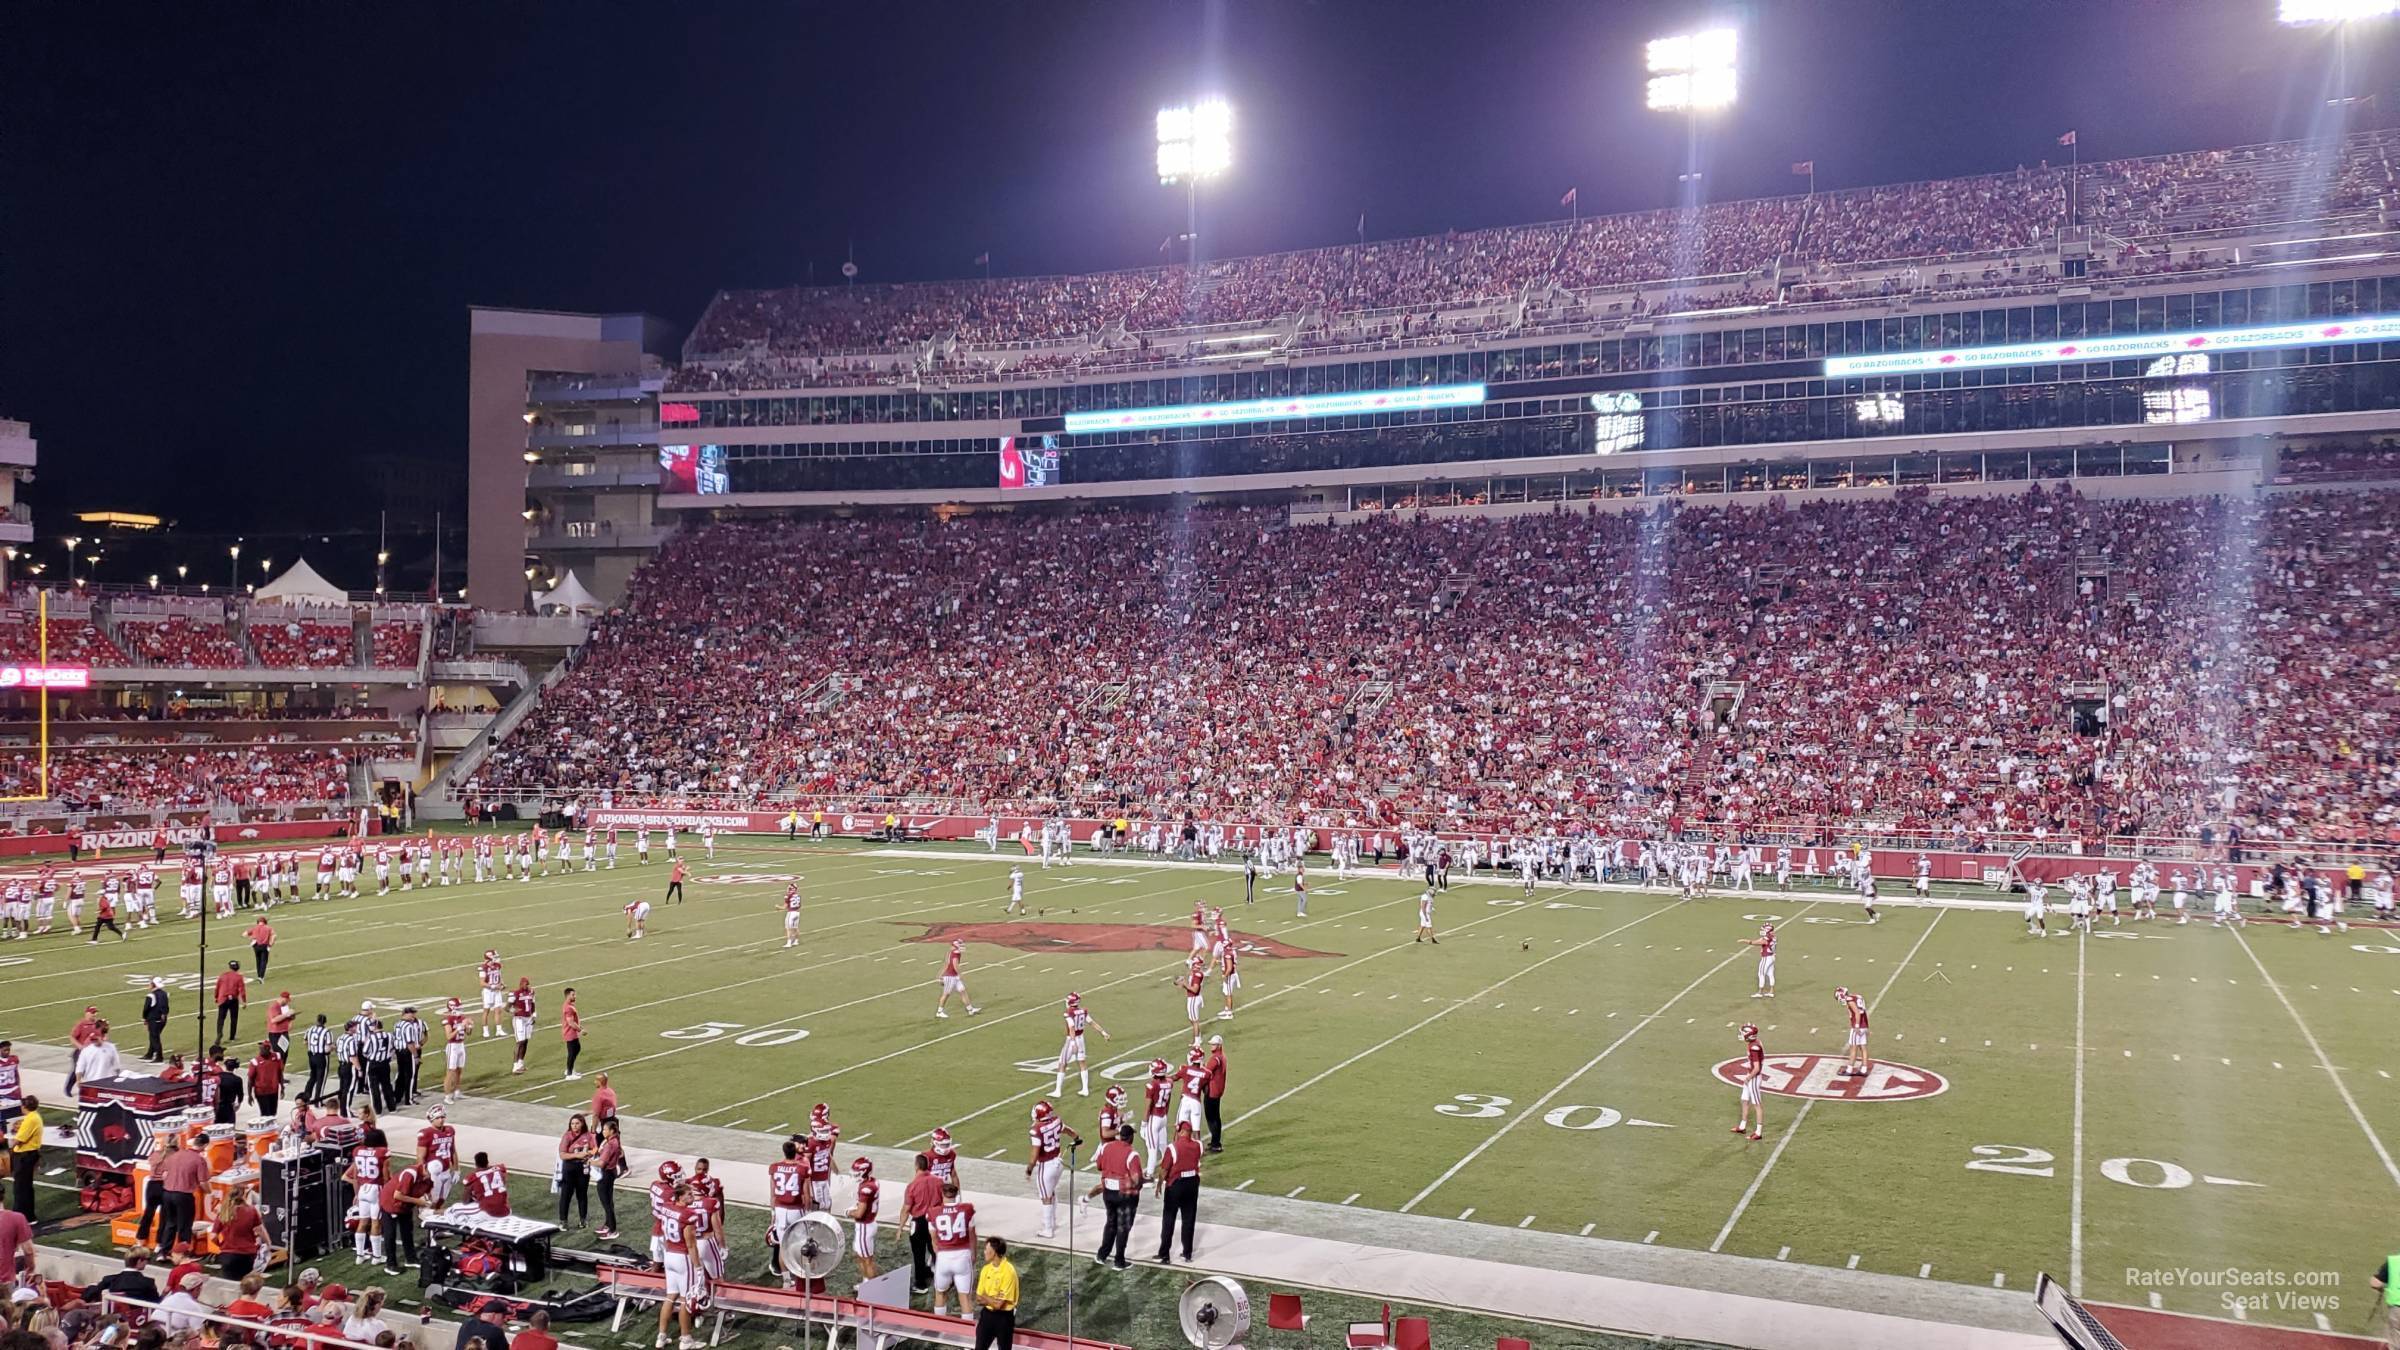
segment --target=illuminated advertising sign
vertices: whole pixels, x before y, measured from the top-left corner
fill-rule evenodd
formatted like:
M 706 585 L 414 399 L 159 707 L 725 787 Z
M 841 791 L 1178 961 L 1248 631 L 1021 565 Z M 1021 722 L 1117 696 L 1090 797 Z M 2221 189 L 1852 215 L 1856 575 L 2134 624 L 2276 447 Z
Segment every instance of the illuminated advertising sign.
M 1414 411 L 1479 405 L 1486 400 L 1485 386 L 1479 383 L 1374 391 L 1285 397 L 1222 403 L 1066 414 L 1063 429 L 1069 434 L 1148 430 L 1201 425 L 1212 425 Z
M 90 670 L 85 666 L 0 665 L 0 689 L 26 688 L 31 689 L 82 690 L 90 687 Z
M 2034 343 L 1828 358 L 1824 374 L 1833 378 L 2142 358 L 2224 351 L 2261 350 L 2338 343 L 2373 342 L 2400 339 L 2400 314 L 2305 321 L 2296 323 L 2184 332 L 2096 336 Z

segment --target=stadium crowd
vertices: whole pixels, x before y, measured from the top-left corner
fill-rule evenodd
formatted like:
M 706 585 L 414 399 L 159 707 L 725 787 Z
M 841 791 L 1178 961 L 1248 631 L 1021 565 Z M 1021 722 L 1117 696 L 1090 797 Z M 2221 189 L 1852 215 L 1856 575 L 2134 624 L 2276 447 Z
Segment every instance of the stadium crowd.
M 1513 830 L 1579 821 L 1621 833 L 1713 823 L 1811 836 L 1870 825 L 1973 839 L 2151 834 L 2381 840 L 2400 823 L 2389 607 L 2334 603 L 2400 585 L 2400 495 L 2291 493 L 2254 505 L 2207 499 L 2100 502 L 2058 488 L 2003 496 L 1607 512 L 1288 529 L 1275 514 L 1236 510 L 713 525 L 677 538 L 645 569 L 574 671 L 481 766 L 472 788 L 944 801 L 1048 811 L 1082 808 Z
M 897 382 L 1165 362 L 1171 351 L 1127 336 L 1164 330 L 1322 316 L 1326 331 L 1384 327 L 1383 310 L 1439 325 L 1448 313 L 1518 296 L 1684 278 L 1718 278 L 1656 308 L 1686 308 L 1700 297 L 1740 293 L 1745 304 L 1778 298 L 1763 278 L 1778 259 L 1812 269 L 1915 259 L 1914 280 L 1888 271 L 1849 283 L 1811 275 L 1789 280 L 1793 299 L 1842 299 L 1930 287 L 1939 294 L 1987 291 L 2047 276 L 2048 263 L 1997 255 L 2044 245 L 2075 223 L 2093 227 L 2096 266 L 2117 275 L 2197 268 L 2224 261 L 2224 250 L 2157 245 L 2169 236 L 2321 218 L 2372 208 L 2395 183 L 2391 154 L 2400 133 L 2375 129 L 2328 143 L 2291 142 L 2063 167 L 2045 164 L 2006 173 L 1612 215 L 1088 275 L 722 291 L 701 318 L 670 388 L 711 389 Z M 927 350 L 953 338 L 963 350 Z

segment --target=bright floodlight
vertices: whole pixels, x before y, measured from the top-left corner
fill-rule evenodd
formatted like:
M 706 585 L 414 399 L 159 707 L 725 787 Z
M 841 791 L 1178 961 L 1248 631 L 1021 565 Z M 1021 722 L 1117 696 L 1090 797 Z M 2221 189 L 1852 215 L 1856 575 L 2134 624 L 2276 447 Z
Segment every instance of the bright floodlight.
M 1647 62 L 1650 75 L 1646 101 L 1652 110 L 1703 111 L 1727 107 L 1736 100 L 1736 30 L 1721 28 L 1664 38 L 1648 43 Z
M 1211 179 L 1228 171 L 1231 161 L 1231 106 L 1220 99 L 1205 101 L 1190 107 L 1162 108 L 1157 117 L 1157 171 L 1162 184 Z
M 2385 17 L 2400 11 L 2400 0 L 2279 0 L 2278 19 L 2284 24 L 2293 26 L 2340 23 Z

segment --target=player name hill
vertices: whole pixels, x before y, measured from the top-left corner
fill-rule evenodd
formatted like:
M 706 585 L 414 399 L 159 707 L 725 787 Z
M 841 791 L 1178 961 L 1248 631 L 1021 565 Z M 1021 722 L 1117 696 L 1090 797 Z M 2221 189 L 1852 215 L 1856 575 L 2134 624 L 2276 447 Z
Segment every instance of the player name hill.
M 904 940 L 916 943 L 946 943 L 956 941 L 994 945 L 1029 951 L 1052 951 L 1066 953 L 1111 953 L 1145 951 L 1189 951 L 1191 928 L 1162 925 L 1021 922 L 936 923 L 923 925 L 925 932 Z M 1242 955 L 1272 959 L 1329 957 L 1342 955 L 1298 947 L 1268 937 L 1236 933 Z

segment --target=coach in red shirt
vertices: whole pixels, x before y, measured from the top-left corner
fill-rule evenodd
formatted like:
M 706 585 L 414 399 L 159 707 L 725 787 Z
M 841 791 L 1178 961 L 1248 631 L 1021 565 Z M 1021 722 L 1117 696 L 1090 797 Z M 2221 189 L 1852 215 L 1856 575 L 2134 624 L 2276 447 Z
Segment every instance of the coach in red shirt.
M 256 976 L 263 981 L 267 971 L 271 948 L 276 935 L 268 921 L 262 916 L 245 932 L 252 946 Z
M 239 1023 L 240 1011 L 247 1001 L 247 981 L 240 973 L 238 960 L 232 960 L 216 979 L 213 994 L 217 1006 L 216 1040 L 221 1043 L 229 1043 L 239 1039 Z
M 911 1293 L 923 1293 L 932 1286 L 932 1244 L 929 1223 L 930 1215 L 943 1204 L 940 1184 L 931 1173 L 929 1156 L 920 1152 L 915 1159 L 915 1174 L 903 1192 L 903 1212 L 908 1216 L 912 1274 Z
M 1168 1265 L 1175 1228 L 1180 1217 L 1182 1254 L 1186 1264 L 1192 1260 L 1202 1149 L 1188 1122 L 1178 1122 L 1175 1136 L 1162 1155 L 1157 1168 L 1157 1185 L 1164 1202 L 1158 1263 Z
M 279 1098 L 284 1076 L 284 1061 L 276 1051 L 273 1041 L 263 1043 L 249 1066 L 248 1075 L 250 1089 L 261 1116 L 271 1119 L 277 1115 Z
M 1096 1259 L 1114 1264 L 1118 1270 L 1130 1268 L 1125 1249 L 1138 1211 L 1138 1198 L 1145 1179 L 1143 1159 L 1134 1143 L 1135 1135 L 1132 1126 L 1120 1126 L 1118 1136 L 1102 1144 L 1094 1159 L 1101 1178 L 1089 1194 L 1102 1196 L 1106 1211 L 1106 1223 Z
M 1227 1086 L 1227 1063 L 1221 1036 L 1213 1036 L 1211 1040 L 1211 1052 L 1206 1063 L 1207 1075 L 1204 1103 L 1204 1111 L 1209 1133 L 1206 1151 L 1210 1153 L 1222 1152 L 1221 1137 L 1221 1101 Z

